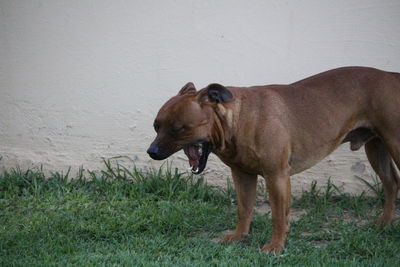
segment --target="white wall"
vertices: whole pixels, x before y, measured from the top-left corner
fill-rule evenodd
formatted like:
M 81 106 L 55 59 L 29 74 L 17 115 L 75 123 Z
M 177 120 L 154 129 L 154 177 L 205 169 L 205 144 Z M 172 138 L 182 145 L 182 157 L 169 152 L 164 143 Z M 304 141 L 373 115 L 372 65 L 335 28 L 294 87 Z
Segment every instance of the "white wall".
M 272 1 L 209 1 L 170 0 L 166 1 L 117 1 L 113 0 L 77 1 L 1 0 L 0 6 L 0 154 L 3 158 L 1 164 L 9 167 L 18 164 L 24 167 L 43 164 L 46 169 L 57 170 L 71 166 L 75 168 L 81 165 L 90 169 L 101 168 L 101 157 L 127 156 L 140 165 L 153 164 L 145 152 L 153 137 L 152 122 L 159 107 L 188 81 L 192 81 L 200 88 L 212 82 L 218 82 L 228 85 L 249 85 L 275 83 L 288 83 L 331 68 L 348 65 L 364 65 L 400 72 L 400 0 Z M 365 158 L 362 153 L 353 153 L 345 146 L 318 166 L 294 179 L 295 186 L 311 179 L 332 177 L 338 184 L 349 183 L 347 190 L 356 190 L 359 184 L 347 181 L 355 174 L 368 175 L 368 169 L 364 170 Z M 215 183 L 226 180 L 229 174 L 213 156 L 206 177 Z M 183 170 L 188 166 L 181 153 L 175 157 L 174 164 Z

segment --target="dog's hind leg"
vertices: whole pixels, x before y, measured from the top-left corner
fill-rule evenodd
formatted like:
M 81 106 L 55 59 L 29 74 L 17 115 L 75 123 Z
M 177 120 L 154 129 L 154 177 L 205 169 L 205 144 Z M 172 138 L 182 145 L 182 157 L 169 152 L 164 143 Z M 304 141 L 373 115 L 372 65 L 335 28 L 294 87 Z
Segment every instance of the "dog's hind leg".
M 375 138 L 370 141 L 366 143 L 365 148 L 366 153 L 369 161 L 372 167 L 381 179 L 384 191 L 384 197 L 385 197 L 383 214 L 379 219 L 378 217 L 377 223 L 383 225 L 388 225 L 393 221 L 395 209 L 395 203 L 400 185 L 400 179 L 395 166 L 392 159 L 391 154 L 385 145 L 380 138 Z
M 387 147 L 394 161 L 397 166 L 397 167 L 400 171 L 400 138 L 396 139 L 398 140 L 392 140 L 394 141 L 388 140 L 387 143 L 385 139 L 385 143 Z

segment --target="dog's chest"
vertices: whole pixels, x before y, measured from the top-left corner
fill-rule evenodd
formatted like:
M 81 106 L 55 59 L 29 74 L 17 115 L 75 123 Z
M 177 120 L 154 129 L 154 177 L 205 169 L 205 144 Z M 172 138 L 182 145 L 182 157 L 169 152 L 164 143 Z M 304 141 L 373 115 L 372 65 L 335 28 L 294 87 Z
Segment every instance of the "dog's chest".
M 256 155 L 254 151 L 247 149 L 241 149 L 240 151 L 236 150 L 227 150 L 221 153 L 216 153 L 217 156 L 228 166 L 232 168 L 238 168 L 243 170 L 249 173 L 252 173 L 262 175 L 262 169 L 260 165 L 260 160 Z

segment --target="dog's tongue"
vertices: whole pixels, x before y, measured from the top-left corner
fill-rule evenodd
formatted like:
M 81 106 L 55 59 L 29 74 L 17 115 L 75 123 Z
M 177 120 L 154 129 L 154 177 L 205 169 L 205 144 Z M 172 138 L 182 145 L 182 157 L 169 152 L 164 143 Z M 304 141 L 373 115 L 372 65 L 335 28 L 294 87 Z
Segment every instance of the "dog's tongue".
M 199 160 L 195 160 L 189 159 L 189 163 L 191 167 L 193 167 L 197 168 L 199 165 Z
M 199 160 L 200 156 L 197 149 L 193 146 L 190 146 L 186 148 L 185 147 L 184 151 L 187 156 L 189 159 L 189 163 L 191 167 L 193 167 L 197 168 L 199 165 Z

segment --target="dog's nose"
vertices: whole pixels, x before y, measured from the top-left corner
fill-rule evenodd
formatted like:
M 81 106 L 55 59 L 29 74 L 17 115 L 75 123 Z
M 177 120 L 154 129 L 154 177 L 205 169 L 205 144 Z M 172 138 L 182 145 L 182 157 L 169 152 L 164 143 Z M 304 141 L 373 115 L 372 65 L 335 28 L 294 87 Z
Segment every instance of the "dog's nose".
M 160 155 L 160 150 L 158 146 L 153 144 L 150 144 L 152 145 L 148 148 L 147 152 L 151 158 L 156 160 L 160 160 L 162 159 Z

